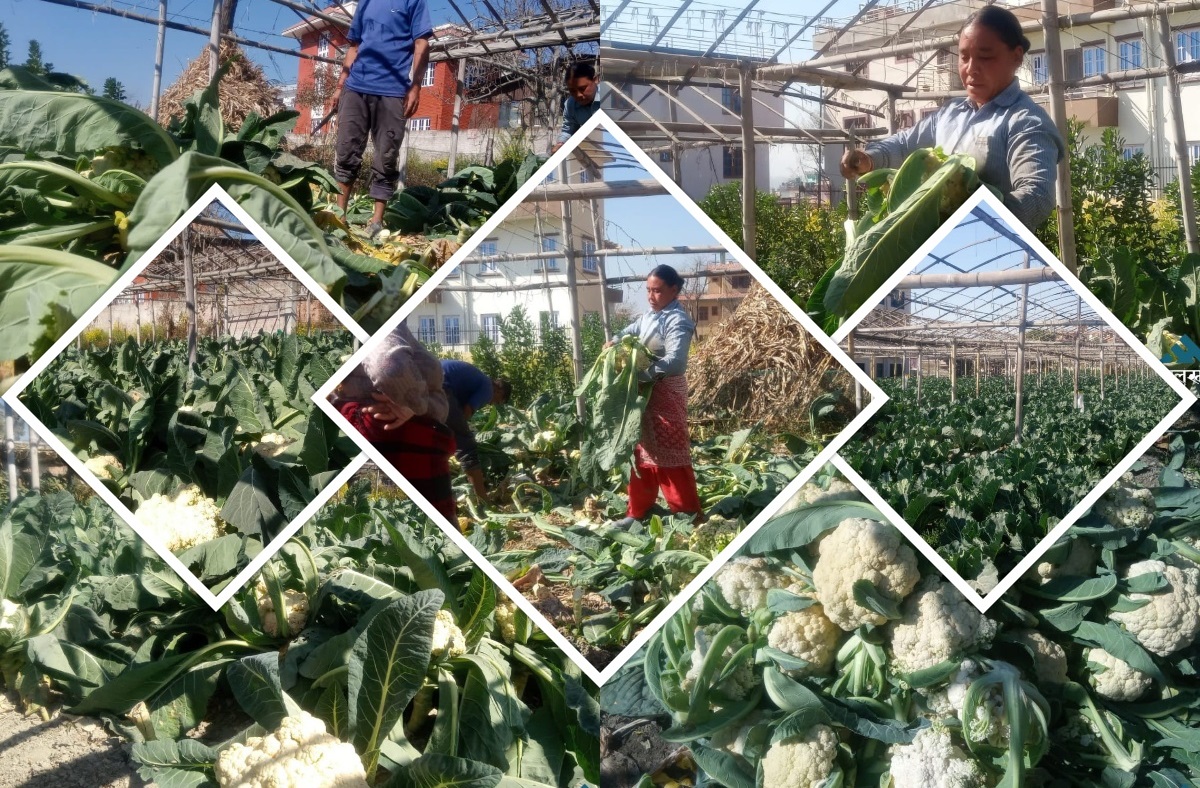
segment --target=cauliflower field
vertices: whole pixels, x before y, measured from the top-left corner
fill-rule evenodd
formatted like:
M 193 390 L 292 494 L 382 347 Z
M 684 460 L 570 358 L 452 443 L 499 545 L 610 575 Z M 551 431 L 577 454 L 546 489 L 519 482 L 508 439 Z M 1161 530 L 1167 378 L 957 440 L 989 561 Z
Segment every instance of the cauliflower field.
M 1120 524 L 1094 510 L 985 616 L 918 555 L 880 513 L 842 482 L 823 473 L 747 543 L 741 555 L 722 568 L 711 583 L 602 688 L 601 707 L 609 716 L 659 722 L 662 741 L 687 747 L 691 757 L 615 785 L 661 785 L 666 771 L 691 765 L 694 778 L 732 788 L 813 788 L 840 785 L 891 788 L 993 788 L 997 786 L 1186 786 L 1200 777 L 1200 729 L 1196 711 L 1200 660 L 1200 490 L 1184 481 L 1183 449 L 1145 489 L 1128 478 L 1114 497 L 1134 496 L 1150 505 L 1145 522 Z
M 465 475 L 458 479 L 459 499 L 474 508 L 472 517 L 460 517 L 460 526 L 479 540 L 480 549 L 596 665 L 603 667 L 763 508 L 776 497 L 815 451 L 797 439 L 798 454 L 781 449 L 784 439 L 749 431 L 704 437 L 694 429 L 692 454 L 700 497 L 709 521 L 694 527 L 691 516 L 656 514 L 627 531 L 609 525 L 625 516 L 627 504 L 625 478 L 619 466 L 606 473 L 583 467 L 580 446 L 587 432 L 576 418 L 574 399 L 545 397 L 524 410 L 508 407 L 489 409 L 476 417 L 477 437 L 494 504 L 482 509 L 472 500 Z
M 4 511 L 0 526 L 0 664 L 5 687 L 15 690 L 30 711 L 55 709 L 98 718 L 127 739 L 143 778 L 165 788 L 261 785 L 360 787 L 458 784 L 517 787 L 598 785 L 599 717 L 594 686 L 411 503 L 360 474 L 218 612 L 205 605 L 95 497 L 80 505 L 67 493 L 28 495 Z M 233 706 L 233 722 L 211 723 L 210 711 Z
M 279 333 L 245 338 L 200 339 L 195 370 L 188 371 L 186 343 L 179 340 L 139 345 L 131 339 L 111 347 L 64 351 L 22 394 L 22 400 L 159 539 L 164 546 L 214 579 L 222 573 L 212 571 L 213 555 L 235 557 L 246 537 L 271 537 L 300 512 L 358 452 L 310 399 L 351 350 L 352 337 L 347 331 L 298 336 Z
M 1014 443 L 1014 399 L 1010 382 L 1002 378 L 986 378 L 977 397 L 973 381 L 959 381 L 957 401 L 951 403 L 948 379 L 924 379 L 919 405 L 915 385 L 904 388 L 890 378 L 879 382 L 891 398 L 875 418 L 841 452 L 853 468 L 966 579 L 1005 575 L 1178 404 L 1177 396 L 1159 378 L 1126 378 L 1115 388 L 1110 381 L 1102 399 L 1097 379 L 1080 378 L 1084 410 L 1074 408 L 1072 382 L 1049 375 L 1026 380 L 1024 436 L 1020 444 Z

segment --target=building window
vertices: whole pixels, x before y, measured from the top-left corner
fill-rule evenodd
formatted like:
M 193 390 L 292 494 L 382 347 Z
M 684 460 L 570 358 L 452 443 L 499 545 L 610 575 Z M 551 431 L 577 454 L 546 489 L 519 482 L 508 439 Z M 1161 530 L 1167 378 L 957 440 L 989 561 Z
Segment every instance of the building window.
M 940 108 L 936 107 L 929 107 L 921 110 L 921 119 L 923 120 L 937 114 Z
M 498 119 L 498 124 L 500 128 L 519 128 L 522 124 L 522 120 L 520 103 L 515 101 L 505 101 L 500 103 Z
M 437 339 L 436 320 L 435 316 L 419 316 L 418 333 L 418 340 L 424 344 L 431 344 L 435 343 Z
M 558 251 L 558 234 L 545 234 L 542 238 L 541 251 L 545 252 Z M 542 267 L 549 271 L 557 271 L 559 263 L 558 258 L 542 259 Z
M 556 311 L 539 311 L 539 325 L 544 328 L 555 329 L 559 327 L 559 313 Z
M 632 110 L 633 108 L 632 104 L 624 97 L 619 95 L 613 91 L 609 91 L 608 94 L 611 104 L 613 110 L 622 111 Z
M 659 163 L 671 163 L 673 160 L 672 152 L 668 151 L 661 151 L 658 155 L 658 159 Z
M 1141 38 L 1119 41 L 1119 67 L 1121 71 L 1140 68 L 1143 68 L 1143 42 Z
M 1191 164 L 1194 165 L 1200 160 L 1200 142 L 1190 141 L 1187 144 L 1188 151 Z
M 434 84 L 436 63 L 429 62 L 427 66 L 421 81 L 420 87 L 432 87 Z
M 856 74 L 866 79 L 869 74 L 869 61 L 865 60 L 847 62 L 843 68 L 847 73 Z
M 317 57 L 326 57 L 329 55 L 330 45 L 330 39 L 327 34 L 323 34 L 319 37 L 316 51 Z
M 709 317 L 709 310 L 707 306 L 698 306 L 697 309 L 697 321 L 707 321 Z
M 870 121 L 868 117 L 864 115 L 865 116 L 856 116 L 848 117 L 843 120 L 843 126 L 845 130 L 856 129 L 862 129 L 870 127 Z
M 414 131 L 422 131 L 431 129 L 431 117 L 418 117 L 409 119 L 408 124 L 408 129 Z
M 496 239 L 487 239 L 479 244 L 477 248 L 477 254 L 482 257 L 493 257 L 498 254 L 498 245 Z M 498 262 L 494 260 L 481 262 L 480 275 L 495 274 L 499 274 Z
M 1129 160 L 1139 155 L 1144 155 L 1144 145 L 1125 145 L 1123 151 L 1123 158 Z
M 736 275 L 731 278 L 730 283 L 732 288 L 741 290 L 750 288 L 751 282 L 751 277 L 747 274 L 742 275 Z
M 722 87 L 721 105 L 734 114 L 741 114 L 742 110 L 742 98 L 739 89 L 731 87 Z
M 720 313 L 720 307 L 717 305 L 713 305 L 711 308 L 710 313 L 713 318 L 716 318 Z
M 1200 60 L 1200 27 L 1176 32 L 1176 59 L 1180 63 Z
M 1049 79 L 1048 60 L 1045 52 L 1037 52 L 1030 56 L 1031 73 L 1033 85 L 1042 85 L 1047 83 Z
M 899 112 L 897 121 L 899 129 L 912 128 L 915 124 L 915 114 L 909 111 Z
M 449 345 L 456 345 L 460 344 L 460 323 L 459 316 L 455 315 L 449 315 L 444 317 L 443 325 L 444 327 L 444 344 Z
M 722 148 L 723 168 L 723 177 L 727 179 L 739 178 L 743 178 L 743 169 L 742 152 L 741 148 L 727 147 Z
M 1103 47 L 1094 45 L 1082 47 L 1083 69 L 1083 75 L 1085 78 L 1104 74 L 1107 70 L 1106 65 L 1106 53 Z
M 893 308 L 901 309 L 905 307 L 907 303 L 907 291 L 893 291 L 889 297 L 889 306 Z
M 499 343 L 500 339 L 500 314 L 483 314 L 481 317 L 482 334 L 494 343 Z
M 585 238 L 582 243 L 583 251 L 583 255 L 582 269 L 586 272 L 596 272 L 598 269 L 598 259 L 595 253 L 597 248 L 596 243 L 592 240 Z

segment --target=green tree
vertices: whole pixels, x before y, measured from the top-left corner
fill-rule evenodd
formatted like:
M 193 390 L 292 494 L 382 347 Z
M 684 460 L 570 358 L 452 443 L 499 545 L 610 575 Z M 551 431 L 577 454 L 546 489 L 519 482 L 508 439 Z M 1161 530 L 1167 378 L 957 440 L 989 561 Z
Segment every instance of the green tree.
M 518 305 L 500 321 L 501 345 L 498 352 L 501 368 L 501 376 L 507 379 L 512 386 L 511 403 L 518 407 L 524 407 L 541 392 L 537 377 L 537 365 L 536 361 L 537 345 L 536 331 L 523 306 Z
M 24 65 L 33 73 L 39 75 L 45 75 L 53 70 L 52 64 L 44 62 L 42 50 L 39 40 L 31 39 L 28 45 L 27 58 Z
M 11 58 L 10 39 L 7 31 L 0 22 L 0 69 L 7 67 L 12 64 Z
M 124 85 L 114 77 L 108 77 L 103 84 L 102 95 L 105 98 L 117 101 L 124 102 L 128 101 L 126 90 Z
M 756 229 L 756 261 L 766 274 L 796 301 L 802 304 L 806 302 L 814 286 L 826 270 L 839 262 L 844 254 L 845 238 L 843 226 L 846 216 L 844 203 L 831 208 L 804 203 L 784 208 L 771 193 L 757 192 L 755 201 Z M 714 187 L 698 205 L 735 242 L 740 243 L 742 238 L 741 184 L 737 181 Z

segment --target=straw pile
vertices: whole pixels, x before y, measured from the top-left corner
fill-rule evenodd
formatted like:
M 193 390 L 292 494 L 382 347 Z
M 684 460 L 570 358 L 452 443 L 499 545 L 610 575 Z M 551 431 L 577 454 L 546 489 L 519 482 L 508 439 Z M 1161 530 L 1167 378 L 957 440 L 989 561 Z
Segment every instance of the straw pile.
M 221 43 L 219 59 L 222 64 L 231 59 L 233 63 L 221 81 L 219 88 L 219 104 L 223 121 L 229 130 L 238 130 L 249 113 L 255 113 L 264 117 L 284 109 L 278 89 L 271 84 L 257 65 L 247 58 L 237 44 L 226 41 Z M 165 127 L 173 120 L 182 120 L 184 116 L 184 104 L 194 93 L 207 87 L 209 83 L 209 54 L 206 47 L 188 66 L 176 81 L 161 95 L 159 120 Z
M 853 379 L 760 284 L 755 283 L 746 297 L 729 318 L 700 345 L 689 362 L 688 377 L 691 409 L 711 414 L 719 419 L 731 417 L 742 427 L 760 421 L 768 431 L 801 434 L 809 432 L 809 407 L 816 398 L 825 393 L 852 392 Z M 839 417 L 844 416 L 845 408 L 839 408 Z

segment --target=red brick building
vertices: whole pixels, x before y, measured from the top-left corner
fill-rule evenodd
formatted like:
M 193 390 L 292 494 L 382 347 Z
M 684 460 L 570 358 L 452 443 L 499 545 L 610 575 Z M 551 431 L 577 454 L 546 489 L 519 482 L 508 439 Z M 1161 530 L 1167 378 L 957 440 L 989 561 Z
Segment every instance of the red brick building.
M 456 87 L 457 61 L 443 60 L 429 63 L 426 71 L 415 80 L 422 87 L 418 109 L 408 122 L 411 130 L 451 130 Z M 340 59 L 348 43 L 345 37 L 356 2 L 324 10 L 325 15 L 343 20 L 339 25 L 319 18 L 308 18 L 284 30 L 281 35 L 298 39 L 300 53 Z M 301 58 L 298 67 L 296 109 L 301 115 L 295 128 L 297 134 L 308 134 L 330 108 L 323 104 L 314 104 L 314 100 L 328 94 L 335 85 L 341 67 Z M 463 104 L 459 128 L 493 128 L 497 126 L 501 103 L 496 101 Z M 441 41 L 463 37 L 470 32 L 464 28 L 450 23 L 434 27 L 434 41 Z M 336 126 L 336 118 L 322 130 L 332 132 Z

